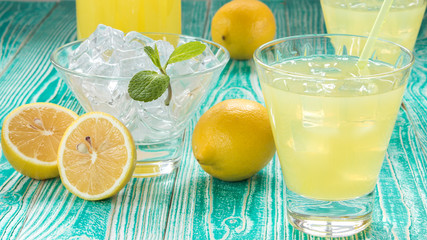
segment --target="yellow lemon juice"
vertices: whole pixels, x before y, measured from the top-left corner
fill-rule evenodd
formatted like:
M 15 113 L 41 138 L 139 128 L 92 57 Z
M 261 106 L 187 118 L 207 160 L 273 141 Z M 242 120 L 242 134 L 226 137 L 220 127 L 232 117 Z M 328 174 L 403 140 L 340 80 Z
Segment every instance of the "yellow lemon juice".
M 77 18 L 77 34 L 79 39 L 88 37 L 96 28 L 100 24 L 107 25 L 125 32 L 133 31 L 146 32 L 153 32 L 172 33 L 181 34 L 181 0 L 163 0 L 159 1 L 155 0 L 76 0 Z
M 321 0 L 322 7 L 326 26 L 328 33 L 335 33 L 352 34 L 368 36 L 371 30 L 379 11 L 382 2 L 374 1 L 361 1 L 355 0 L 351 1 L 337 0 Z M 397 0 L 393 5 L 385 19 L 378 37 L 400 44 L 409 49 L 412 50 L 414 46 L 420 27 L 426 7 L 426 1 L 422 0 Z
M 321 57 L 287 61 L 275 66 L 279 71 L 295 72 L 307 74 L 306 81 L 302 75 L 296 79 L 283 79 L 277 76 L 261 75 L 260 80 L 266 104 L 268 108 L 276 146 L 286 184 L 289 189 L 305 197 L 322 200 L 341 200 L 350 199 L 367 194 L 374 189 L 400 105 L 405 86 L 395 86 L 394 81 L 382 78 L 377 81 L 358 79 L 358 70 L 356 66 L 356 61 L 348 58 L 324 58 Z M 377 64 L 370 62 L 364 72 L 368 71 L 370 75 L 378 73 L 390 72 L 394 68 L 385 64 Z M 316 80 L 316 76 L 320 78 L 329 80 Z

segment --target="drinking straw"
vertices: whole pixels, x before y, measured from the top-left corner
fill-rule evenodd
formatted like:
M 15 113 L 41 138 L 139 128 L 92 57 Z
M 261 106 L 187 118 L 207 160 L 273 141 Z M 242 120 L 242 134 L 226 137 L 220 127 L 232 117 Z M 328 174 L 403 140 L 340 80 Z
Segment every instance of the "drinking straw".
M 375 42 L 378 37 L 378 35 L 385 18 L 387 15 L 390 9 L 393 2 L 393 0 L 384 0 L 384 1 L 378 14 L 373 26 L 369 35 L 366 43 L 359 58 L 357 65 L 358 65 L 360 69 L 362 69 L 367 65 L 369 57 L 372 53 Z

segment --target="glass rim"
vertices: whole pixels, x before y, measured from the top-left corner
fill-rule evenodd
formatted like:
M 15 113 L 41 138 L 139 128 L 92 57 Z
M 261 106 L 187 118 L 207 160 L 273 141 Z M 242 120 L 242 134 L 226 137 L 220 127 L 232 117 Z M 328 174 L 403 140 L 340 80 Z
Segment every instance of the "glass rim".
M 219 64 L 215 66 L 195 73 L 191 73 L 173 76 L 171 78 L 183 78 L 197 75 L 201 75 L 209 72 L 213 72 L 218 69 L 220 69 L 226 65 L 230 59 L 230 55 L 227 49 L 221 45 L 217 43 L 200 37 L 196 37 L 187 35 L 170 33 L 152 32 L 139 32 L 142 34 L 153 35 L 157 35 L 176 36 L 181 38 L 192 39 L 213 45 L 217 47 L 225 53 L 225 57 Z M 65 67 L 57 61 L 57 57 L 60 52 L 70 47 L 75 45 L 80 44 L 88 38 L 84 38 L 79 40 L 73 41 L 63 45 L 57 48 L 51 53 L 50 58 L 50 62 L 58 69 L 64 72 L 80 77 L 93 78 L 111 80 L 128 80 L 133 77 L 123 77 L 119 76 L 115 77 L 92 74 L 88 74 L 75 71 Z
M 261 60 L 260 55 L 262 51 L 268 47 L 287 41 L 308 38 L 320 38 L 337 36 L 346 37 L 354 37 L 368 39 L 368 36 L 357 35 L 349 34 L 307 34 L 305 35 L 298 35 L 281 38 L 273 40 L 262 45 L 256 49 L 253 55 L 254 60 L 257 65 L 261 66 L 266 69 L 272 70 L 287 75 L 301 78 L 302 77 L 310 79 L 323 80 L 335 80 L 335 78 L 326 77 L 315 75 L 306 74 L 286 71 L 276 67 L 267 64 Z M 412 51 L 403 46 L 399 44 L 385 39 L 377 38 L 376 41 L 384 42 L 398 47 L 404 52 L 409 55 L 410 59 L 408 63 L 403 66 L 393 70 L 382 73 L 375 74 L 369 75 L 363 75 L 359 77 L 348 77 L 341 80 L 369 79 L 388 76 L 400 72 L 409 68 L 413 65 L 415 61 L 415 57 Z

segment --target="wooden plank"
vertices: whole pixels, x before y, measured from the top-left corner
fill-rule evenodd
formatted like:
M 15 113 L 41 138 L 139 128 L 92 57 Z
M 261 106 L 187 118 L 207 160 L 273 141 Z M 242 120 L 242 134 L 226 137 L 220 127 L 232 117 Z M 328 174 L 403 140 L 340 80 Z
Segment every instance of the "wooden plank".
M 196 1 L 182 1 L 182 34 L 187 35 L 198 37 L 204 37 L 204 30 L 207 23 L 207 11 L 209 6 L 208 2 L 211 0 L 205 1 Z
M 377 203 L 373 226 L 379 226 L 383 225 L 387 226 L 386 231 L 396 239 L 415 239 L 420 236 L 427 236 L 427 199 L 427 189 L 425 184 L 426 176 L 426 157 L 415 134 L 414 129 L 408 118 L 409 116 L 406 111 L 400 111 L 399 115 L 389 146 L 387 155 L 380 174 L 380 179 L 377 185 Z M 377 214 L 379 209 L 381 209 L 381 214 Z
M 409 215 L 410 219 L 406 225 L 395 226 L 395 229 L 400 229 L 405 226 L 405 237 L 416 238 L 419 236 L 427 236 L 427 163 L 426 159 L 427 147 L 427 131 L 426 127 L 427 121 L 424 116 L 427 116 L 427 100 L 426 96 L 427 88 L 427 57 L 426 53 L 427 39 L 426 37 L 427 21 L 426 17 L 424 17 L 416 45 L 415 44 L 414 52 L 416 60 L 414 64 L 403 101 L 403 105 L 413 129 L 411 133 L 417 141 L 417 145 L 412 141 L 406 141 L 402 142 L 404 151 L 402 155 L 410 154 L 415 151 L 409 148 L 414 148 L 423 155 L 423 158 L 413 158 L 409 161 L 400 161 L 396 163 L 395 171 L 397 172 L 396 177 L 401 186 L 401 201 L 405 204 L 406 210 L 406 215 Z
M 279 18 L 278 23 L 284 23 L 286 26 L 282 26 L 278 32 L 278 37 L 292 36 L 297 35 L 310 34 L 325 33 L 326 31 L 324 26 L 324 22 L 322 10 L 320 5 L 320 1 L 312 0 L 304 0 L 300 1 L 290 0 L 284 0 L 284 14 L 282 14 L 274 15 Z M 279 19 L 283 17 L 284 16 L 284 19 Z
M 0 230 L 0 239 L 15 239 L 23 225 L 25 218 L 25 212 L 29 205 L 28 203 L 30 198 L 31 193 L 35 192 L 38 184 L 33 184 L 31 180 L 27 181 L 23 180 L 18 174 L 13 173 L 13 175 L 4 182 L 2 184 L 0 187 L 0 226 L 2 226 Z M 2 164 L 4 160 L 2 156 Z
M 14 59 L 3 73 L 0 85 L 0 95 L 5 97 L 0 100 L 0 119 L 2 119 L 11 111 L 15 108 L 26 103 L 33 102 L 52 102 L 62 104 L 68 107 L 74 107 L 73 110 L 77 110 L 77 102 L 68 89 L 63 81 L 59 78 L 49 60 L 50 55 L 53 50 L 61 45 L 76 39 L 75 32 L 75 18 L 74 14 L 66 14 L 63 16 L 56 16 L 51 14 L 28 42 L 21 49 Z M 64 8 L 64 4 L 55 8 L 55 12 Z M 53 21 L 50 26 L 46 27 L 46 21 Z M 74 6 L 74 3 L 69 2 L 68 7 Z M 67 11 L 71 11 L 69 7 Z
M 427 99 L 426 95 L 427 89 L 427 76 L 426 72 L 427 68 L 427 52 L 426 48 L 427 44 L 427 37 L 418 41 L 414 49 L 416 61 L 413 67 L 404 98 L 404 105 L 408 112 L 409 113 L 411 122 L 416 126 L 418 137 L 421 143 L 424 150 L 427 151 L 427 127 L 426 129 L 427 119 L 423 116 L 426 116 L 427 112 Z M 427 24 L 425 24 L 423 28 L 427 28 Z
M 404 205 L 403 216 L 407 216 L 406 223 L 401 222 L 402 216 L 396 217 L 397 218 L 393 223 L 398 222 L 402 224 L 393 225 L 392 232 L 406 238 L 416 238 L 419 236 L 427 236 L 427 163 L 426 159 L 427 145 L 427 131 L 426 127 L 427 121 L 424 116 L 427 116 L 427 100 L 426 96 L 427 88 L 426 84 L 427 74 L 427 60 L 426 53 L 427 39 L 425 35 L 427 26 L 426 18 L 425 17 L 421 28 L 418 41 L 415 46 L 414 51 L 416 60 L 414 64 L 403 101 L 404 108 L 407 113 L 407 117 L 413 130 L 405 134 L 411 135 L 412 139 L 402 139 L 401 146 L 402 152 L 398 153 L 400 155 L 400 161 L 395 162 L 395 180 L 399 183 L 400 191 L 397 196 L 401 198 L 400 203 Z M 419 157 L 403 158 L 407 155 L 410 155 L 415 153 L 423 157 Z
M 36 2 L 27 3 L 19 2 L 0 2 L 0 76 L 1 78 L 1 73 L 5 68 L 13 59 L 19 50 L 31 36 L 45 17 L 46 17 L 56 3 Z

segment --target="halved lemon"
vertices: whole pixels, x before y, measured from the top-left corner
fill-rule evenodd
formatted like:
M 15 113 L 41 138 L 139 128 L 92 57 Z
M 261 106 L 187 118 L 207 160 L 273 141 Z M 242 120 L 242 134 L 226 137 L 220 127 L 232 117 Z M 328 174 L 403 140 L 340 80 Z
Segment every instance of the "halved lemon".
M 58 176 L 57 161 L 57 152 L 60 141 L 66 129 L 78 116 L 75 112 L 55 104 L 47 103 L 32 103 L 20 106 L 7 115 L 3 123 L 1 137 L 2 150 L 6 158 L 15 170 L 29 177 L 36 179 L 46 179 Z
M 136 163 L 136 151 L 133 139 L 127 128 L 118 120 L 114 117 L 105 113 L 99 112 L 91 112 L 81 116 L 73 122 L 65 132 L 60 144 L 58 151 L 58 167 L 60 176 L 63 184 L 70 192 L 83 199 L 90 200 L 99 200 L 111 197 L 117 193 L 125 186 L 132 176 Z

